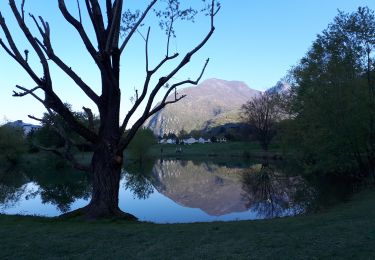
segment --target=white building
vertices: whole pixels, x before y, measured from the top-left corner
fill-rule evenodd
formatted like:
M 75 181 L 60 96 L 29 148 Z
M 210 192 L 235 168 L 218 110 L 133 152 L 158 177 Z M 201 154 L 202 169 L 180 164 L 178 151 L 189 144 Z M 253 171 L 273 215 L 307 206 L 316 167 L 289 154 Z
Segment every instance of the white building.
M 25 123 L 21 120 L 17 120 L 17 121 L 7 123 L 6 125 L 13 127 L 18 127 L 23 129 L 24 133 L 26 135 L 32 131 L 38 130 L 41 126 L 37 125 L 29 124 L 30 123 Z
M 191 137 L 187 139 L 185 139 L 182 141 L 186 144 L 190 144 L 188 145 L 193 144 L 199 141 L 195 139 L 196 138 Z
M 176 144 L 176 140 L 174 139 L 170 139 L 172 138 L 166 140 L 167 145 L 168 144 Z
M 198 142 L 203 144 L 206 143 L 211 143 L 211 140 L 209 139 L 205 139 L 201 137 L 198 139 Z
M 219 137 L 221 138 L 217 138 L 217 142 L 220 143 L 226 143 L 227 141 L 228 140 L 224 137 Z

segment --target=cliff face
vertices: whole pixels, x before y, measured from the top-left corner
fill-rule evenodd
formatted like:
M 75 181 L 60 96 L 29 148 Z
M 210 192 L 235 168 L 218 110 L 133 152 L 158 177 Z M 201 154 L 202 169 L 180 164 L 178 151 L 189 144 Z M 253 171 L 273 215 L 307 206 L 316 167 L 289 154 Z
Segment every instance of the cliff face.
M 174 104 L 169 105 L 145 122 L 145 126 L 149 128 L 157 135 L 161 136 L 170 133 L 178 134 L 182 130 L 189 132 L 193 130 L 203 130 L 208 128 L 213 124 L 214 127 L 218 124 L 235 123 L 240 121 L 239 111 L 242 105 L 257 95 L 259 91 L 249 88 L 245 83 L 237 81 L 228 81 L 216 79 L 209 79 L 196 86 L 178 90 L 179 95 L 186 95 L 186 97 Z

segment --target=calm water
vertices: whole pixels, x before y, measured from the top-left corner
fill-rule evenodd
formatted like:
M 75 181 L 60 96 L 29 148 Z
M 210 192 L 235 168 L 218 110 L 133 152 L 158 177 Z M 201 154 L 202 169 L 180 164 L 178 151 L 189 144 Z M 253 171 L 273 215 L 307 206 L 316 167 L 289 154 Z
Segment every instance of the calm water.
M 288 176 L 285 172 L 274 166 L 266 167 L 261 164 L 238 163 L 230 165 L 221 163 L 168 160 L 159 160 L 142 167 L 135 165 L 123 171 L 123 175 L 120 186 L 120 208 L 136 216 L 141 220 L 162 223 L 243 220 L 269 218 L 300 214 L 312 208 L 319 197 L 317 189 L 308 184 L 301 176 Z M 56 216 L 60 214 L 86 205 L 90 197 L 90 182 L 85 175 L 77 172 L 51 171 L 33 171 L 29 173 L 20 170 L 10 173 L 0 173 L 0 212 L 7 214 L 20 214 L 50 216 Z

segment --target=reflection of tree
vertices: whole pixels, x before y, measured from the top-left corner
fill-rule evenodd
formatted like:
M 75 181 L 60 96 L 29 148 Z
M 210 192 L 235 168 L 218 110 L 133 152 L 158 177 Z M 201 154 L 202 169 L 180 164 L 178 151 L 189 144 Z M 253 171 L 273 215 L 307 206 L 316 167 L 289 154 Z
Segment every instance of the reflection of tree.
M 87 174 L 74 170 L 69 167 L 60 169 L 56 169 L 56 158 L 52 155 L 48 155 L 38 154 L 37 164 L 31 161 L 12 169 L 12 172 L 8 172 L 0 171 L 0 209 L 12 207 L 23 198 L 27 199 L 33 199 L 39 195 L 43 204 L 50 203 L 55 206 L 63 213 L 69 211 L 73 202 L 79 199 L 89 199 L 92 187 L 90 179 Z M 138 198 L 146 198 L 153 192 L 153 188 L 148 178 L 151 173 L 154 161 L 150 160 L 139 164 L 130 165 L 130 168 L 125 175 L 127 181 L 126 188 L 130 188 Z M 33 182 L 35 189 L 31 190 L 27 188 L 27 184 Z
M 62 213 L 64 213 L 70 210 L 71 205 L 75 200 L 80 199 L 89 199 L 91 192 L 91 188 L 87 182 L 80 182 L 69 181 L 61 183 L 49 183 L 46 185 L 41 186 L 39 190 L 41 198 L 43 203 L 51 203 L 57 207 Z
M 142 162 L 128 165 L 127 169 L 123 171 L 124 176 L 125 180 L 124 189 L 128 189 L 132 192 L 134 196 L 140 199 L 147 199 L 154 191 L 154 189 L 151 180 L 152 177 L 151 174 L 154 163 L 153 159 Z
M 13 206 L 20 200 L 22 196 L 26 191 L 26 187 L 27 179 L 21 172 L 17 171 L 11 173 L 5 171 L 1 171 L 0 174 L 0 209 L 4 210 L 5 209 Z
M 254 210 L 260 216 L 267 218 L 271 218 L 289 215 L 293 215 L 299 213 L 304 210 L 304 207 L 296 202 L 295 197 L 297 193 L 306 188 L 302 178 L 300 177 L 287 177 L 278 172 L 266 163 L 261 166 L 259 170 L 253 169 L 252 171 L 248 172 L 243 175 L 243 186 L 242 188 L 244 192 L 243 196 L 246 202 L 246 206 Z
M 1 183 L 0 184 L 0 209 L 4 210 L 5 209 L 13 206 L 18 202 L 25 191 L 25 186 L 17 187 L 8 186 Z
M 37 174 L 32 176 L 34 180 L 39 186 L 38 193 L 40 196 L 43 204 L 46 203 L 50 203 L 54 205 L 63 213 L 64 213 L 70 210 L 70 207 L 73 202 L 78 199 L 89 199 L 91 192 L 91 187 L 88 176 L 86 174 L 68 169 L 69 170 L 59 171 L 55 172 L 55 174 L 47 173 Z
M 19 169 L 13 169 L 12 172 L 8 172 L 0 174 L 0 203 L 4 209 L 4 207 L 10 207 L 22 199 L 20 198 L 32 199 L 39 195 L 41 196 L 42 203 L 50 203 L 56 206 L 61 212 L 65 212 L 69 210 L 72 203 L 78 199 L 88 199 L 91 192 L 91 187 L 89 179 L 87 175 L 81 172 L 75 171 L 69 168 L 56 170 L 52 163 L 56 160 L 49 156 L 45 163 L 42 159 L 37 161 L 43 166 L 37 167 L 32 163 L 19 166 Z M 35 183 L 37 190 L 28 190 L 26 183 Z

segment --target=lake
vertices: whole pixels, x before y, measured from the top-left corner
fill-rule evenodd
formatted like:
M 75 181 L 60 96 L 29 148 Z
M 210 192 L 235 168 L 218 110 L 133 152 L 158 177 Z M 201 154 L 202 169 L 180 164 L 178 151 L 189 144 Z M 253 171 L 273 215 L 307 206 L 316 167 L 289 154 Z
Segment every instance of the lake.
M 283 167 L 256 162 L 232 162 L 228 163 L 208 161 L 174 160 L 158 160 L 142 165 L 134 164 L 123 170 L 120 188 L 120 208 L 125 211 L 134 215 L 142 221 L 147 221 L 157 223 L 184 223 L 193 222 L 247 220 L 292 216 L 314 210 L 321 201 L 327 201 L 326 197 L 321 199 L 321 190 L 297 174 L 292 174 Z M 15 170 L 11 172 L 2 172 L 0 176 L 0 212 L 4 214 L 14 214 L 48 216 L 57 216 L 63 213 L 86 205 L 89 201 L 91 188 L 89 179 L 85 174 L 69 170 Z

